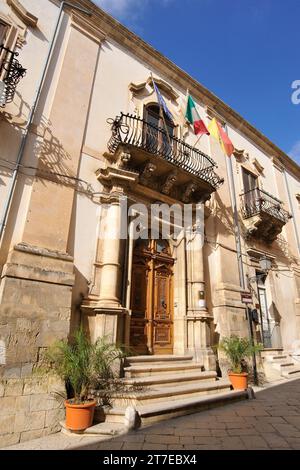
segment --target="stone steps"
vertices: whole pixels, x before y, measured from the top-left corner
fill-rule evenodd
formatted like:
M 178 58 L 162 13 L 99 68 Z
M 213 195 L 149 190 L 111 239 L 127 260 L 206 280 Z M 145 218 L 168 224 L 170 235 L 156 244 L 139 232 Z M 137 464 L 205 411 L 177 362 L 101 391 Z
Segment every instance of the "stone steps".
M 210 409 L 216 407 L 225 405 L 232 402 L 248 399 L 248 391 L 227 391 L 225 392 L 220 392 L 207 395 L 186 398 L 184 399 L 167 402 L 161 402 L 143 406 L 139 405 L 136 408 L 140 417 L 142 425 L 148 425 L 165 420 Z M 106 422 L 111 423 L 124 423 L 125 408 L 117 407 L 109 410 L 106 415 Z
M 134 392 L 127 392 L 126 390 L 111 397 L 111 400 L 114 406 L 118 407 L 122 406 L 125 407 L 130 405 L 135 406 L 167 401 L 169 402 L 175 400 L 188 397 L 199 396 L 216 392 L 220 390 L 230 390 L 231 385 L 229 381 L 222 379 L 223 380 L 205 381 L 205 380 L 193 382 L 189 384 L 184 384 L 170 387 L 168 386 L 161 387 L 157 386 L 152 386 L 145 390 Z
M 293 358 L 293 355 L 286 352 L 281 352 L 275 355 L 269 354 L 271 355 L 264 356 L 264 368 L 266 376 L 269 380 L 273 380 L 278 379 L 282 377 L 290 379 L 300 377 L 300 362 Z
M 126 365 L 145 365 L 151 363 L 151 364 L 170 363 L 178 363 L 192 361 L 194 356 L 190 355 L 183 356 L 177 355 L 160 355 L 152 356 L 148 355 L 146 356 L 135 356 L 127 357 L 125 361 Z
M 190 382 L 197 383 L 201 383 L 203 380 L 208 381 L 215 381 L 217 377 L 217 373 L 213 371 L 207 371 L 209 372 L 195 370 L 191 372 L 186 372 L 182 374 L 161 374 L 131 378 L 126 378 L 123 380 L 123 384 L 129 387 L 148 387 L 158 385 L 161 387 L 170 386 L 171 384 L 175 385 L 184 384 L 189 384 Z
M 295 364 L 295 365 L 284 368 L 284 370 L 282 372 L 282 376 L 286 378 L 299 378 L 300 376 L 300 364 Z
M 148 364 L 142 365 L 135 365 L 124 368 L 125 378 L 149 377 L 155 375 L 160 375 L 164 373 L 183 374 L 188 371 L 196 371 L 200 372 L 204 369 L 200 364 L 190 361 L 175 363 Z
M 192 356 L 140 356 L 127 358 L 124 370 L 126 378 L 120 379 L 124 386 L 110 398 L 113 408 L 96 410 L 95 421 L 105 419 L 105 423 L 101 423 L 85 431 L 83 435 L 116 435 L 125 431 L 125 414 L 128 407 L 134 408 L 139 416 L 138 420 L 141 425 L 146 425 L 174 417 L 189 414 L 233 401 L 248 398 L 248 391 L 231 391 L 231 383 L 226 379 L 218 379 L 215 371 L 204 371 L 202 365 L 194 361 Z

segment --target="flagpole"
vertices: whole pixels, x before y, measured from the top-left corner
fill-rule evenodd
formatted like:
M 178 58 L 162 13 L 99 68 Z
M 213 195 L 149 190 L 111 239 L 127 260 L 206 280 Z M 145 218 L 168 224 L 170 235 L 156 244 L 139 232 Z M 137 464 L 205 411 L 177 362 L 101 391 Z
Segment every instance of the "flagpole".
M 165 119 L 164 112 L 164 111 L 160 103 L 158 103 L 159 105 L 161 116 L 162 117 L 164 126 L 168 141 L 170 147 L 172 147 L 171 140 L 168 131 Z M 155 86 L 152 72 L 150 72 L 153 86 L 154 92 L 155 90 Z
M 196 141 L 194 145 L 194 147 L 196 147 L 203 135 L 204 134 L 201 134 Z

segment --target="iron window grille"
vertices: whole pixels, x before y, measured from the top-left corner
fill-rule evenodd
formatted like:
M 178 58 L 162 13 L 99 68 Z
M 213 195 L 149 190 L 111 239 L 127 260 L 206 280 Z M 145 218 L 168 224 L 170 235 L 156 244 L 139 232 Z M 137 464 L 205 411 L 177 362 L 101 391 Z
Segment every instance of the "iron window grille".
M 283 208 L 283 203 L 278 199 L 266 191 L 258 188 L 256 188 L 241 194 L 241 205 L 242 215 L 244 219 L 246 219 L 264 212 L 286 224 L 288 220 L 292 217 L 290 213 Z
M 0 107 L 3 107 L 7 104 L 13 101 L 14 95 L 18 84 L 20 80 L 24 77 L 26 73 L 26 69 L 22 67 L 17 58 L 19 54 L 10 50 L 3 45 L 0 45 L 0 81 L 4 84 L 2 93 L 0 97 Z

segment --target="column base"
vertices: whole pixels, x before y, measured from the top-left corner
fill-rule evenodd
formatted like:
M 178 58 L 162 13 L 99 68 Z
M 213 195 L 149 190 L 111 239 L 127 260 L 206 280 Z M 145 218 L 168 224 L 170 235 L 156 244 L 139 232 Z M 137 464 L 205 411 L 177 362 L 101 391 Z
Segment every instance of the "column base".
M 189 313 L 186 319 L 187 323 L 187 352 L 194 356 L 194 360 L 204 366 L 205 370 L 216 370 L 216 358 L 211 347 L 212 336 L 211 327 L 213 319 L 206 310 L 201 311 L 199 310 L 196 312 L 189 312 Z
M 80 307 L 83 314 L 83 321 L 85 326 L 88 330 L 91 338 L 93 342 L 102 337 L 106 337 L 107 340 L 115 344 L 123 345 L 125 344 L 126 328 L 127 319 L 129 314 L 128 310 L 122 307 L 102 307 L 95 305 L 90 305 L 86 302 Z

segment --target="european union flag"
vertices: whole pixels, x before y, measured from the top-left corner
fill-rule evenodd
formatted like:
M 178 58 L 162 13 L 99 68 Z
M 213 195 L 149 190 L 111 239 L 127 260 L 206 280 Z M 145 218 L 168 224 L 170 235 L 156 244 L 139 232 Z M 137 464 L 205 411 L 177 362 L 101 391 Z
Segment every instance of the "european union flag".
M 153 79 L 153 83 L 154 87 L 157 97 L 159 105 L 161 106 L 164 112 L 168 118 L 172 121 L 173 121 L 173 117 L 172 114 L 168 108 L 166 103 L 158 88 L 156 84 Z

